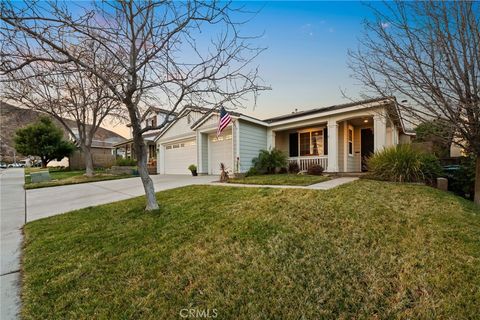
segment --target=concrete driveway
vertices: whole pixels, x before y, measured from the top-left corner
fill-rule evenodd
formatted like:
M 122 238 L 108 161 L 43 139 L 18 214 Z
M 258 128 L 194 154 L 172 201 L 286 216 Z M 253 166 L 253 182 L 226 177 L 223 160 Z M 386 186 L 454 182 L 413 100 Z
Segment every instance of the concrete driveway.
M 122 200 L 144 195 L 143 187 L 140 178 L 132 178 L 71 185 L 27 190 L 27 221 L 32 221 L 70 211 L 83 208 Z M 160 191 L 189 185 L 202 184 L 206 184 L 219 179 L 215 176 L 200 176 L 194 177 L 187 175 L 155 175 L 151 177 L 154 183 L 156 192 Z

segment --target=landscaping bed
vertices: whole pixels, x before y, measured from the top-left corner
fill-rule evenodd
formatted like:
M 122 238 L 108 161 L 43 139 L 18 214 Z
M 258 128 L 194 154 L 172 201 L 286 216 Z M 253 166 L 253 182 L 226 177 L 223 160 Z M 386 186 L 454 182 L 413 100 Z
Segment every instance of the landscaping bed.
M 302 186 L 306 186 L 326 181 L 331 179 L 330 177 L 326 176 L 294 174 L 270 174 L 268 175 L 257 175 L 245 177 L 229 179 L 229 183 L 247 184 L 264 185 L 281 185 Z
M 104 170 L 96 170 L 94 176 L 90 177 L 85 176 L 85 170 L 71 170 L 73 171 L 62 169 L 39 169 L 25 168 L 25 189 L 31 189 L 47 187 L 75 184 L 99 181 L 119 179 L 134 177 L 134 175 L 128 174 L 118 174 L 118 175 L 106 173 Z M 50 181 L 45 181 L 33 183 L 30 177 L 31 172 L 48 171 L 51 179 Z
M 210 310 L 215 309 L 218 319 L 300 319 L 353 319 L 375 318 L 382 319 L 472 319 L 477 317 L 480 303 L 480 209 L 464 199 L 426 186 L 360 180 L 331 190 L 270 189 L 194 186 L 169 190 L 156 194 L 162 209 L 148 214 L 143 211 L 145 201 L 143 197 L 85 209 L 28 223 L 24 228 L 25 238 L 22 268 L 22 318 L 27 319 L 134 319 L 176 319 L 183 309 Z

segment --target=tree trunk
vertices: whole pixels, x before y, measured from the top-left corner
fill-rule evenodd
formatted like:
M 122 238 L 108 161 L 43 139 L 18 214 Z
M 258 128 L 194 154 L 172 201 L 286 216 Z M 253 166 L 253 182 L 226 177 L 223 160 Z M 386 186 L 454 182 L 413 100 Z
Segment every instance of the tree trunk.
M 86 172 L 85 174 L 87 177 L 91 177 L 94 176 L 94 169 L 92 153 L 91 152 L 90 147 L 85 146 L 81 148 L 84 155 L 85 164 L 85 168 Z
M 475 176 L 474 203 L 478 205 L 480 205 L 480 154 L 477 154 L 475 170 Z
M 143 137 L 141 133 L 139 133 L 141 127 L 132 125 L 133 129 L 133 135 L 134 149 L 137 160 L 138 171 L 142 181 L 144 188 L 147 201 L 146 211 L 150 211 L 155 210 L 159 208 L 156 198 L 153 182 L 148 173 L 147 164 L 147 148 L 144 141 Z
M 46 168 L 48 163 L 47 159 L 45 158 L 41 158 L 41 160 L 42 168 Z

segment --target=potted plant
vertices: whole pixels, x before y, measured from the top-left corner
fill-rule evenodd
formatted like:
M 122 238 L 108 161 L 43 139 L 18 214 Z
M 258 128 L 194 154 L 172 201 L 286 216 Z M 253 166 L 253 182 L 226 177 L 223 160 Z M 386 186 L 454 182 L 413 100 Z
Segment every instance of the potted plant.
M 191 171 L 192 175 L 192 176 L 196 176 L 198 175 L 197 172 L 197 166 L 193 164 L 192 164 L 187 168 Z

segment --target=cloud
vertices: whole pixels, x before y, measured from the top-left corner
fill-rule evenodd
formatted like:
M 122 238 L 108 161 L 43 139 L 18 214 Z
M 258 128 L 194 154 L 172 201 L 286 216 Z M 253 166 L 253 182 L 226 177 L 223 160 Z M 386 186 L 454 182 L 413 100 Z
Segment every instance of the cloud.
M 328 29 L 329 34 L 330 33 L 334 33 L 335 31 L 335 29 L 331 27 L 329 28 Z
M 382 28 L 385 29 L 390 27 L 390 23 L 386 22 L 382 22 L 381 25 Z

